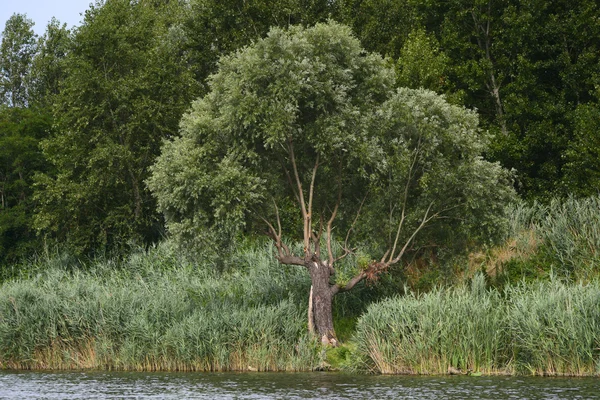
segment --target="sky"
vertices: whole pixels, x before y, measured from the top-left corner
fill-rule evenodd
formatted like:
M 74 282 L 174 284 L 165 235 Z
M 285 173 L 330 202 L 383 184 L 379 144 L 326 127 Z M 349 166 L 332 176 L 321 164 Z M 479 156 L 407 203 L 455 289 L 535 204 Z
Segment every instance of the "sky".
M 0 0 L 0 32 L 3 31 L 7 20 L 15 13 L 26 14 L 35 24 L 33 28 L 36 34 L 41 35 L 45 32 L 45 28 L 53 16 L 57 18 L 61 24 L 66 23 L 68 28 L 75 26 L 79 26 L 83 18 L 83 14 L 89 7 L 90 3 L 94 3 L 94 0 Z

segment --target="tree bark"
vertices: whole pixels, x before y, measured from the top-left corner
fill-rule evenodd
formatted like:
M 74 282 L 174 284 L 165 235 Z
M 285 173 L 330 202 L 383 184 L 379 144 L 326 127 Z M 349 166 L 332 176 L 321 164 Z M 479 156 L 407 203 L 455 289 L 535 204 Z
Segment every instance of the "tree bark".
M 332 304 L 334 293 L 333 286 L 329 285 L 330 270 L 327 265 L 320 261 L 310 260 L 306 265 L 311 277 L 312 287 L 312 308 L 314 328 L 318 337 L 324 345 L 337 345 L 337 340 L 334 329 L 332 311 Z M 311 322 L 309 320 L 309 327 Z
M 311 284 L 310 295 L 309 293 L 308 312 L 308 329 L 310 337 L 312 338 L 316 335 L 314 323 L 313 306 L 313 288 Z

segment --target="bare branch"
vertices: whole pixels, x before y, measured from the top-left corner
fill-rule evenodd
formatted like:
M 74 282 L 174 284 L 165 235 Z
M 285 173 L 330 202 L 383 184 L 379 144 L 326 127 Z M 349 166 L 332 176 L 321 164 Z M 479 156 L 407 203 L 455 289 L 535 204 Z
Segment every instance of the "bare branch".
M 415 153 L 409 169 L 406 184 L 404 189 L 402 209 L 401 212 L 401 217 L 396 234 L 393 246 L 389 256 L 389 260 L 390 262 L 393 258 L 399 238 L 405 219 L 407 202 L 408 202 L 408 196 L 410 185 L 412 180 L 413 174 L 414 169 L 418 160 L 419 154 L 421 150 L 422 138 L 420 135 L 419 139 L 417 144 Z
M 319 155 L 318 153 L 315 162 L 312 173 L 311 181 L 309 189 L 309 197 L 308 208 L 304 223 L 305 235 L 304 233 L 305 241 L 305 254 L 309 255 L 307 254 L 311 251 L 309 247 L 310 243 L 306 238 L 312 238 L 313 234 L 312 229 L 312 209 L 314 194 L 314 187 L 318 166 L 319 168 Z M 316 246 L 314 251 L 317 252 Z
M 397 263 L 401 259 L 405 252 L 408 247 L 416 236 L 420 231 L 428 222 L 437 217 L 440 213 L 436 213 L 430 216 L 429 215 L 430 210 L 433 205 L 433 202 L 429 204 L 429 205 L 419 226 L 418 226 L 404 245 L 397 256 L 386 263 L 390 265 Z
M 289 171 L 285 166 L 283 160 L 280 160 L 281 163 L 286 175 L 288 182 L 293 193 L 299 205 L 301 201 L 298 193 L 291 176 Z
M 365 202 L 367 197 L 368 197 L 369 191 L 367 191 L 360 205 L 356 215 L 350 227 L 347 232 L 344 243 L 344 248 L 347 249 L 348 247 L 348 241 L 351 233 L 354 228 L 362 210 L 362 208 Z
M 323 217 L 322 213 L 321 213 L 319 221 L 319 225 L 318 234 L 315 234 L 315 233 L 311 231 L 311 236 L 313 241 L 315 252 L 315 253 L 320 260 L 321 254 L 321 248 L 320 246 L 321 242 L 321 238 L 323 230 Z
M 403 205 L 400 222 L 399 222 L 394 242 L 391 252 L 389 250 L 385 254 L 389 253 L 389 260 L 387 261 L 391 261 L 393 258 L 399 238 L 405 218 L 405 210 Z
M 317 171 L 319 164 L 319 154 L 317 154 L 315 164 L 313 168 L 310 186 L 309 193 L 309 197 L 308 210 L 309 216 L 312 212 L 312 208 L 314 191 L 314 187 L 316 176 Z
M 383 256 L 380 261 L 382 263 L 386 262 L 385 261 L 385 260 L 390 252 L 390 249 L 388 249 Z
M 280 263 L 284 264 L 297 265 L 305 265 L 304 259 L 293 255 L 289 247 L 282 241 L 281 226 L 280 219 L 277 206 L 275 202 L 274 202 L 276 210 L 278 228 L 277 232 L 273 225 L 265 218 L 259 215 L 259 218 L 265 222 L 268 227 L 268 231 L 267 236 L 269 236 L 273 241 L 278 253 L 276 257 Z
M 335 218 L 340 204 L 341 193 L 338 197 L 338 201 L 335 206 L 330 218 L 327 224 L 327 247 L 329 263 L 330 266 L 333 266 L 334 262 L 334 259 L 332 245 L 332 225 Z
M 282 264 L 291 265 L 306 266 L 305 261 L 303 258 L 291 255 L 286 255 L 288 256 L 277 257 L 278 261 Z
M 309 248 L 310 232 L 307 228 L 307 223 L 311 219 L 306 208 L 302 186 L 297 167 L 293 145 L 291 138 L 288 138 L 288 145 L 290 157 L 296 182 L 299 195 L 299 200 L 301 208 L 303 218 L 304 222 L 304 248 L 305 256 L 308 256 L 310 250 Z
M 281 237 L 282 233 L 281 222 L 277 204 L 276 203 L 275 199 L 273 197 L 273 203 L 275 208 L 277 221 L 278 229 L 278 236 Z

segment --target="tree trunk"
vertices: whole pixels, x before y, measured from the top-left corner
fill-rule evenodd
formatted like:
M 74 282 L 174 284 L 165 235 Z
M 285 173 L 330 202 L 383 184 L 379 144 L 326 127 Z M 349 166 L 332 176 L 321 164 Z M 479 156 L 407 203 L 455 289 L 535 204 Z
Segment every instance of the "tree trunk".
M 314 328 L 318 337 L 324 345 L 337 345 L 337 340 L 334 329 L 332 311 L 332 302 L 334 293 L 330 284 L 329 285 L 330 269 L 320 261 L 311 261 L 307 265 L 311 277 L 312 285 L 312 311 Z M 310 327 L 311 321 L 308 322 Z

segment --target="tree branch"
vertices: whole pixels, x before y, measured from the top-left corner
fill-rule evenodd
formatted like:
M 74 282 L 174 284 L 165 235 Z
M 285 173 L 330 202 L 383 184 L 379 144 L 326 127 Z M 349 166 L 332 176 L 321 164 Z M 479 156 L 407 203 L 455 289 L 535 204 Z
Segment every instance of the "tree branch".
M 440 213 L 436 213 L 429 217 L 428 215 L 434 202 L 430 203 L 420 224 L 415 230 L 410 237 L 406 242 L 396 257 L 390 260 L 387 264 L 390 265 L 397 263 L 402 257 L 410 244 L 419 232 L 428 222 L 437 217 Z
M 307 229 L 307 222 L 310 218 L 306 208 L 302 186 L 297 167 L 293 145 L 291 138 L 288 138 L 288 145 L 290 158 L 292 165 L 294 174 L 296 181 L 301 209 L 304 222 L 304 247 L 305 257 L 308 257 L 310 249 L 309 250 L 310 233 Z
M 351 233 L 355 226 L 357 221 L 360 216 L 362 209 L 362 208 L 368 196 L 369 192 L 368 190 L 362 200 L 356 215 L 350 227 L 347 232 L 344 243 L 344 254 L 338 257 L 333 261 L 336 262 L 344 258 L 349 254 L 353 252 L 348 248 L 348 241 Z
M 301 201 L 298 193 L 296 189 L 289 171 L 285 166 L 285 162 L 280 158 L 280 162 L 285 173 L 289 184 L 292 191 L 298 203 Z
M 346 285 L 342 286 L 337 284 L 333 286 L 332 287 L 331 289 L 333 294 L 335 294 L 339 292 L 343 292 L 351 290 L 355 285 L 364 279 L 367 275 L 365 271 L 361 271 L 361 272 L 352 278 Z
M 314 187 L 318 166 L 319 168 L 319 155 L 318 153 L 315 162 L 312 173 L 311 182 L 309 188 L 309 198 L 307 214 L 305 218 L 304 228 L 305 228 L 305 241 L 308 246 L 310 246 L 310 242 L 306 240 L 306 238 L 313 238 L 312 225 L 312 209 L 314 194 Z M 310 252 L 310 247 L 306 247 L 305 249 L 305 253 L 307 256 Z M 316 245 L 315 246 L 315 252 L 317 252 Z
M 258 217 L 265 222 L 268 227 L 268 231 L 267 236 L 269 236 L 273 241 L 278 253 L 276 257 L 281 264 L 298 265 L 305 266 L 305 262 L 304 259 L 293 255 L 290 249 L 282 240 L 281 228 L 281 224 L 278 209 L 276 203 L 274 202 L 276 210 L 278 230 L 276 231 L 273 225 L 265 218 L 261 216 Z
M 408 194 L 411 182 L 413 176 L 413 172 L 419 156 L 421 150 L 422 138 L 423 137 L 419 136 L 414 157 L 409 168 L 407 180 L 404 190 L 402 208 L 401 213 L 401 217 L 396 234 L 393 246 L 389 256 L 389 260 L 390 262 L 393 258 L 397 245 L 404 221 L 405 221 L 406 209 L 408 198 Z
M 329 265 L 332 268 L 334 263 L 334 258 L 332 246 L 332 224 L 336 217 L 341 200 L 341 186 L 338 192 L 338 199 L 336 203 L 333 211 L 330 218 L 327 223 L 327 246 Z

